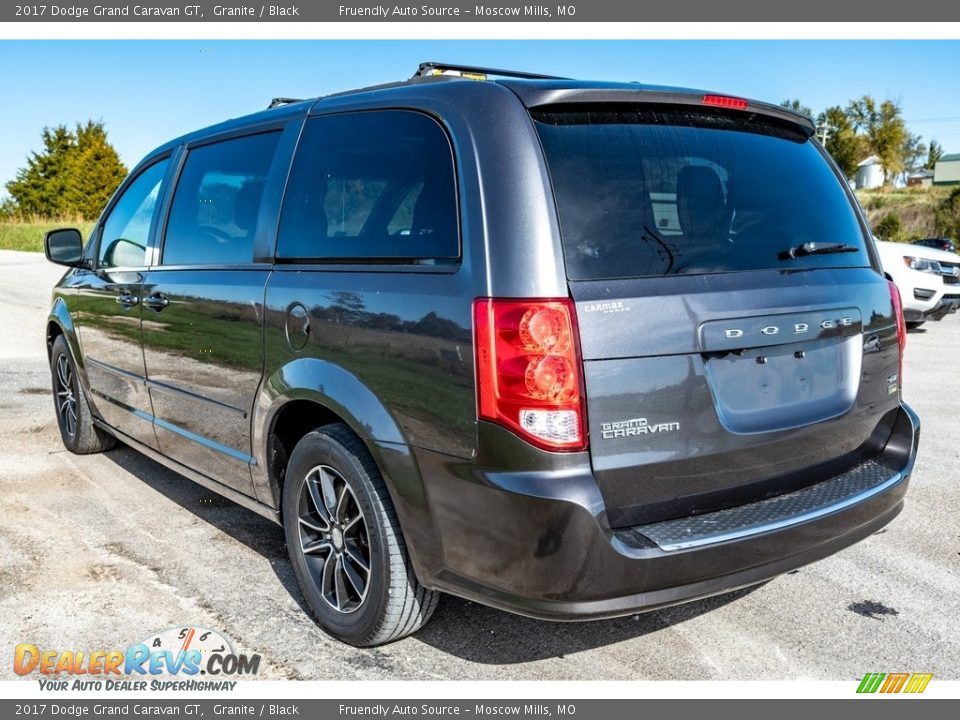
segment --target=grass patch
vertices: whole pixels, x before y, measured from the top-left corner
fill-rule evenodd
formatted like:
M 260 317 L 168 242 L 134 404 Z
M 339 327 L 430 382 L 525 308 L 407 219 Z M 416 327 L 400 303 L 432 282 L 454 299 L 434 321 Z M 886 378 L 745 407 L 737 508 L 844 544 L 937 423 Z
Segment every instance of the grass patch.
M 46 232 L 60 228 L 74 227 L 80 230 L 84 238 L 88 237 L 94 222 L 80 221 L 73 219 L 56 220 L 50 219 L 39 219 L 37 220 L 0 220 L 0 249 L 36 252 L 43 252 L 43 239 Z
M 936 226 L 935 211 L 946 200 L 951 188 L 940 186 L 897 188 L 883 188 L 855 191 L 871 225 L 876 226 L 886 215 L 893 214 L 900 218 L 901 232 L 895 237 L 886 237 L 881 239 L 905 242 L 914 239 L 936 236 Z

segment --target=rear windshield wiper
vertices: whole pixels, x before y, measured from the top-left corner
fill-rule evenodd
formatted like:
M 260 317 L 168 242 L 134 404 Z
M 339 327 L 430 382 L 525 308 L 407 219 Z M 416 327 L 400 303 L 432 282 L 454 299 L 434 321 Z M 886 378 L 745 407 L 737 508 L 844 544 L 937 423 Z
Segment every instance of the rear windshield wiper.
M 852 245 L 836 243 L 827 243 L 807 242 L 779 253 L 778 257 L 780 261 L 800 258 L 805 256 L 816 255 L 855 252 L 859 252 L 860 248 Z

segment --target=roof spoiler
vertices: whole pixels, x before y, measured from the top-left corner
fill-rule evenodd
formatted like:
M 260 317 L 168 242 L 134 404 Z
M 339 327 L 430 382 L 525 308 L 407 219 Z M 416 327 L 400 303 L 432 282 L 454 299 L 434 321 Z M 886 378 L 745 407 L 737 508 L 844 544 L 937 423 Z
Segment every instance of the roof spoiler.
M 547 87 L 522 87 L 508 83 L 526 106 L 531 109 L 551 105 L 569 105 L 581 103 L 611 104 L 620 103 L 665 104 L 682 105 L 725 109 L 735 113 L 739 112 L 770 116 L 789 123 L 799 128 L 809 137 L 814 135 L 816 128 L 811 118 L 777 105 L 743 98 L 707 92 L 669 88 L 646 87 L 638 84 L 634 90 L 623 87 L 610 88 L 575 85 L 568 87 L 554 85 Z

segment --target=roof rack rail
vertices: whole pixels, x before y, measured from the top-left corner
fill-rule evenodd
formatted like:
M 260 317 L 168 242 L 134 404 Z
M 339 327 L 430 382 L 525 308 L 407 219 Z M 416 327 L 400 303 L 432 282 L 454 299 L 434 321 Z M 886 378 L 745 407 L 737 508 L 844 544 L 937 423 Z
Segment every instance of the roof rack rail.
M 303 100 L 298 98 L 278 97 L 274 97 L 268 105 L 268 109 L 272 109 L 286 105 L 299 102 Z
M 525 79 L 568 79 L 563 77 L 499 69 L 434 62 L 425 62 L 420 64 L 412 79 L 442 75 L 449 75 L 479 78 L 484 80 L 486 76 L 492 76 Z

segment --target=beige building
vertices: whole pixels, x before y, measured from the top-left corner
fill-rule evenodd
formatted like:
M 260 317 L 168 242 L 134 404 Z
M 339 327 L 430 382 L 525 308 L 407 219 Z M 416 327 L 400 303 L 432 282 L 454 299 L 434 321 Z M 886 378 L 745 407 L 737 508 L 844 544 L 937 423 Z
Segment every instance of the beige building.
M 935 166 L 933 184 L 936 185 L 947 185 L 960 184 L 960 153 L 945 155 L 940 158 Z

